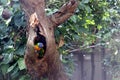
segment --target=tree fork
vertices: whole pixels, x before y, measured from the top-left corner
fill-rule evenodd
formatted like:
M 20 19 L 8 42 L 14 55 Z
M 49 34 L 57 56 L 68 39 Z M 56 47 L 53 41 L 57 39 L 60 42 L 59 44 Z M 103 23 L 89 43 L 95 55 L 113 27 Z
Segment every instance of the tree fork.
M 55 13 L 49 16 L 45 15 L 45 0 L 20 0 L 21 6 L 23 10 L 24 10 L 27 17 L 28 23 L 28 37 L 26 47 L 25 58 L 25 62 L 28 72 L 32 77 L 33 80 L 41 80 L 41 77 L 48 77 L 49 80 L 68 80 L 68 79 L 65 74 L 60 61 L 59 56 L 56 45 L 55 41 L 54 32 L 55 27 L 56 27 L 61 24 L 71 16 L 73 15 L 77 6 L 78 5 L 76 0 L 71 0 L 65 4 Z M 41 58 L 39 59 L 37 54 L 36 53 L 34 49 L 34 40 L 37 35 L 35 30 L 36 26 L 37 25 L 40 31 L 40 33 L 39 34 L 44 36 L 45 38 L 46 44 L 46 48 L 45 55 Z

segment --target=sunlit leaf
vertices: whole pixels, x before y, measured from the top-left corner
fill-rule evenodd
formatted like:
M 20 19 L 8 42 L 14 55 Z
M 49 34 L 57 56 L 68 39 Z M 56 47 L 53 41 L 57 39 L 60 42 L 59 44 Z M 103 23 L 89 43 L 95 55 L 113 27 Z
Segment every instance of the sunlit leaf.
M 89 24 L 94 25 L 95 24 L 94 20 L 86 20 L 86 23 Z
M 102 29 L 102 27 L 103 26 L 99 25 L 97 27 L 98 30 Z
M 24 60 L 24 58 L 20 58 L 17 62 L 20 70 L 22 70 L 26 68 Z

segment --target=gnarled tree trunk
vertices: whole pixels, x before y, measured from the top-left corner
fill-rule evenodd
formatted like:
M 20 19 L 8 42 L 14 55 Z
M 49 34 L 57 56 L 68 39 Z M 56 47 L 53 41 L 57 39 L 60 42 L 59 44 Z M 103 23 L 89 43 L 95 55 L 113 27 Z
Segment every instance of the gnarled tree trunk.
M 28 38 L 26 47 L 25 60 L 26 65 L 28 72 L 32 77 L 33 80 L 40 80 L 42 76 L 43 77 L 48 77 L 49 80 L 68 80 L 68 79 L 65 74 L 60 61 L 59 56 L 57 49 L 56 42 L 55 44 L 54 30 L 55 28 L 66 20 L 71 16 L 72 16 L 77 6 L 77 1 L 75 0 L 71 0 L 65 4 L 60 8 L 60 10 L 53 14 L 48 16 L 45 15 L 45 0 L 20 0 L 21 6 L 25 12 L 27 17 L 28 23 Z M 44 36 L 46 44 L 46 49 L 43 57 L 42 58 L 38 58 L 38 54 L 37 53 L 34 49 L 34 40 L 35 38 L 38 34 Z M 36 26 L 40 31 L 37 35 Z

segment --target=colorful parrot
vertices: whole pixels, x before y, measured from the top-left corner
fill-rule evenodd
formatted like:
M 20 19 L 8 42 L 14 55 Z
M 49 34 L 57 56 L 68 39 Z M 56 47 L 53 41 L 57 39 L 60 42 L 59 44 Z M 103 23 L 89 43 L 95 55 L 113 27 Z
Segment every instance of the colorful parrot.
M 34 50 L 36 51 L 39 56 L 37 57 L 42 58 L 44 56 L 46 49 L 46 40 L 45 36 L 41 35 L 40 32 L 41 32 L 39 28 L 40 27 L 36 25 L 36 28 L 33 30 L 35 31 L 37 36 L 34 38 Z
M 44 56 L 44 51 L 43 47 L 44 47 L 43 43 L 40 42 L 34 45 L 34 49 L 36 50 L 39 55 L 40 58 Z
M 38 43 L 34 45 L 34 49 L 38 51 L 42 48 L 44 47 L 43 43 L 39 43 L 41 42 Z

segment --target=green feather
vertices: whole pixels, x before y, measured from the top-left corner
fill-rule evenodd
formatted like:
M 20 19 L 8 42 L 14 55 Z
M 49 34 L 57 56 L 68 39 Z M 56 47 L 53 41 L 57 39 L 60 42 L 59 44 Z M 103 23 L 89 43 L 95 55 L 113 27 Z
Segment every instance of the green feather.
M 44 49 L 42 47 L 39 52 L 39 57 L 43 57 L 44 55 Z

